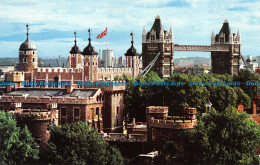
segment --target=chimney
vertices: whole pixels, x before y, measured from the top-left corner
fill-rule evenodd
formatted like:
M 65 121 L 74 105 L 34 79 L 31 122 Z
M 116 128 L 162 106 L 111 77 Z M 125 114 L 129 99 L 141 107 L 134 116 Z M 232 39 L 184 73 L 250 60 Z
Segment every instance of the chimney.
M 70 84 L 72 85 L 68 85 L 67 88 L 67 93 L 69 94 L 73 92 L 74 88 L 78 87 L 77 86 L 76 84 Z
M 6 92 L 9 93 L 11 92 L 13 87 L 11 85 L 7 85 L 6 88 Z
M 133 118 L 132 123 L 134 127 L 136 124 L 135 118 Z

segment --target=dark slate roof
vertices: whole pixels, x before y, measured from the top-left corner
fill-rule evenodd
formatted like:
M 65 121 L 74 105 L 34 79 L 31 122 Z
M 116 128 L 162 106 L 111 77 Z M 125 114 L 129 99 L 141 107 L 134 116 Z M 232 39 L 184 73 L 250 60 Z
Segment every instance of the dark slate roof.
M 127 51 L 125 54 L 125 56 L 137 56 L 138 55 L 137 51 L 134 47 L 133 44 Z
M 26 96 L 24 95 L 31 96 L 36 96 L 40 97 L 45 96 L 52 96 L 69 97 L 92 97 L 96 93 L 98 89 L 94 89 L 80 90 L 72 90 L 74 91 L 70 94 L 67 93 L 66 89 L 18 89 L 18 90 L 8 93 L 4 94 L 10 96 Z
M 84 48 L 83 53 L 82 51 L 82 55 L 97 55 L 98 54 L 95 50 L 93 46 L 92 46 L 90 42 L 89 42 L 88 46 Z
M 150 31 L 150 32 L 147 33 L 147 39 L 149 39 L 150 35 L 150 33 L 153 29 L 156 33 L 156 39 L 159 39 L 159 35 L 162 28 L 163 28 L 162 25 L 160 18 L 157 16 L 155 19 L 154 23 Z
M 229 39 L 230 29 L 229 24 L 227 20 L 225 20 L 219 33 L 219 34 L 216 35 L 216 39 L 214 40 L 218 41 L 219 40 L 219 36 L 222 31 L 225 35 L 225 40 L 226 42 L 230 40 Z
M 76 44 L 75 42 L 75 44 L 71 49 L 70 53 L 73 54 L 81 53 L 81 51 Z

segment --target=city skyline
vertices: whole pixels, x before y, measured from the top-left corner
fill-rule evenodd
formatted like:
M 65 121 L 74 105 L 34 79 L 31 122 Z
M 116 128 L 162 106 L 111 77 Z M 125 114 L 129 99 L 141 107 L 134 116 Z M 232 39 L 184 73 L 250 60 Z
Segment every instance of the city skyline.
M 134 31 L 134 45 L 137 49 L 138 53 L 142 52 L 141 47 L 141 43 L 143 27 L 145 26 L 146 32 L 150 30 L 156 15 L 160 15 L 164 30 L 169 30 L 172 26 L 174 35 L 174 43 L 181 45 L 210 45 L 210 39 L 212 31 L 218 33 L 225 19 L 229 21 L 233 34 L 239 29 L 242 37 L 242 55 L 260 56 L 260 44 L 259 40 L 260 36 L 260 24 L 259 1 L 251 1 L 247 0 L 231 1 L 228 4 L 223 1 L 212 1 L 208 2 L 204 0 L 178 1 L 171 1 L 167 0 L 163 2 L 156 0 L 149 1 L 145 0 L 141 2 L 137 1 L 113 1 L 111 2 L 101 1 L 96 2 L 86 1 L 71 2 L 67 1 L 49 1 L 39 2 L 31 0 L 25 1 L 12 1 L 0 2 L 0 20 L 1 24 L 0 45 L 1 57 L 18 57 L 18 50 L 21 43 L 25 41 L 26 37 L 26 24 L 29 23 L 30 31 L 30 40 L 35 43 L 38 50 L 39 58 L 62 57 L 67 57 L 71 48 L 74 44 L 74 36 L 73 32 L 77 30 L 77 44 L 82 52 L 88 43 L 88 28 L 90 27 L 92 31 L 92 44 L 95 48 L 97 52 L 106 48 L 106 38 L 96 39 L 96 36 L 108 28 L 107 36 L 108 48 L 114 50 L 115 57 L 123 56 L 131 44 L 131 38 L 129 34 Z M 175 52 L 175 58 L 185 57 L 189 56 L 193 57 L 197 56 L 210 58 L 210 53 L 195 52 Z

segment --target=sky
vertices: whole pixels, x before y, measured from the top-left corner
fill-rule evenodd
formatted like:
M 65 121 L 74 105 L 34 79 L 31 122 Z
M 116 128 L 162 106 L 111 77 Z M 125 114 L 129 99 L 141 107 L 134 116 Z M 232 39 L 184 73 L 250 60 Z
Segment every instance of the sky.
M 225 19 L 228 20 L 233 33 L 235 33 L 240 30 L 242 46 L 241 50 L 243 56 L 260 56 L 260 2 L 257 0 L 108 0 L 50 0 L 0 0 L 0 58 L 5 57 L 18 57 L 19 45 L 26 40 L 26 24 L 29 23 L 30 33 L 29 38 L 37 47 L 39 58 L 58 58 L 60 56 L 66 58 L 69 56 L 69 52 L 74 43 L 74 31 L 77 30 L 77 44 L 82 51 L 88 44 L 88 29 L 91 28 L 91 32 L 92 44 L 97 52 L 106 48 L 106 39 L 107 39 L 107 48 L 114 50 L 114 57 L 123 56 L 124 54 L 131 45 L 131 38 L 130 34 L 133 30 L 134 36 L 134 45 L 138 52 L 142 54 L 142 33 L 144 26 L 147 33 L 151 28 L 157 14 L 160 16 L 164 30 L 168 30 L 172 27 L 174 35 L 174 43 L 181 45 L 210 45 L 212 29 L 215 34 L 219 32 Z M 175 58 L 186 57 L 194 57 L 198 56 L 205 57 L 210 57 L 210 53 L 198 52 L 174 52 Z M 107 26 L 107 37 L 96 39 L 97 35 L 104 31 Z

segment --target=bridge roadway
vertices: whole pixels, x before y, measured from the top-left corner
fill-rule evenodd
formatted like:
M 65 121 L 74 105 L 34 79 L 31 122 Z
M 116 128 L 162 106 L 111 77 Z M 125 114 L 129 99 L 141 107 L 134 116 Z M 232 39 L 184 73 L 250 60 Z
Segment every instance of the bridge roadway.
M 213 45 L 209 46 L 199 45 L 182 45 L 174 44 L 173 49 L 173 51 L 192 51 L 209 52 L 215 51 L 228 52 L 229 50 L 229 45 Z

